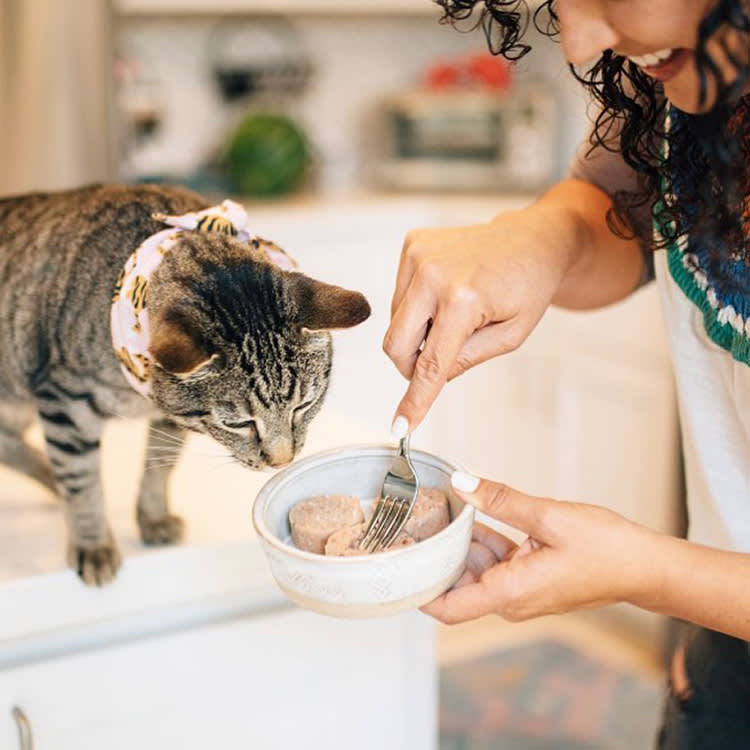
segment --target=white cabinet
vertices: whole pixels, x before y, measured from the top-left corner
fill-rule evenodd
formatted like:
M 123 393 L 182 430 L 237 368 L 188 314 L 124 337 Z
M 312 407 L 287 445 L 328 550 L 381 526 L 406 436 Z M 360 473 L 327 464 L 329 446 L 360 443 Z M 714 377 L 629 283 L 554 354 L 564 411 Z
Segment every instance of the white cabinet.
M 22 708 L 30 723 L 35 750 L 148 750 L 226 748 L 360 750 L 433 750 L 436 746 L 436 680 L 433 629 L 427 618 L 419 614 L 362 622 L 333 620 L 295 610 L 204 627 L 0 670 L 0 749 L 9 750 L 19 747 L 18 732 L 10 711 L 14 705 Z
M 439 15 L 441 9 L 431 0 L 216 0 L 212 3 L 208 0 L 115 0 L 115 8 L 122 13 L 154 14 L 217 13 L 272 13 L 339 14 L 378 14 L 383 15 L 412 14 Z

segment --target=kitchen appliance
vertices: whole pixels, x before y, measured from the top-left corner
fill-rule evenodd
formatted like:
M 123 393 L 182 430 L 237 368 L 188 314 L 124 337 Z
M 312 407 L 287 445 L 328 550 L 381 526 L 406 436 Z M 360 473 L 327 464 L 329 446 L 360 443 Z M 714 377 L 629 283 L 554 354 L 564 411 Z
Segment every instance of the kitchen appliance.
M 533 83 L 515 87 L 504 93 L 480 88 L 412 91 L 387 97 L 379 106 L 374 151 L 377 155 L 370 168 L 373 179 L 381 186 L 395 189 L 461 191 L 477 190 L 534 191 L 551 183 L 558 175 L 558 145 L 557 102 L 554 93 L 541 84 Z

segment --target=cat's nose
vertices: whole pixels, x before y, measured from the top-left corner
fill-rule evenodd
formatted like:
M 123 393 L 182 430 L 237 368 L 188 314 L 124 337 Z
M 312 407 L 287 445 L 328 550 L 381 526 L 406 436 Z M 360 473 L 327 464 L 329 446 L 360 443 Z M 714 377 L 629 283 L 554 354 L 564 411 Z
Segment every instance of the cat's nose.
M 288 437 L 279 436 L 268 442 L 264 445 L 264 452 L 268 465 L 275 468 L 283 467 L 291 463 L 294 456 L 294 452 L 293 441 Z

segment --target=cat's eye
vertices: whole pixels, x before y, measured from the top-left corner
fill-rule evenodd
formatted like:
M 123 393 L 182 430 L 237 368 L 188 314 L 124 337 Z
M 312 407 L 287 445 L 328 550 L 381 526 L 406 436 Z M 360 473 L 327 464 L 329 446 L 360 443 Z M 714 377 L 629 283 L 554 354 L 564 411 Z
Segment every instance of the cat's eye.
M 239 430 L 246 429 L 255 425 L 255 420 L 251 419 L 244 420 L 235 422 L 222 422 L 223 426 L 231 430 Z

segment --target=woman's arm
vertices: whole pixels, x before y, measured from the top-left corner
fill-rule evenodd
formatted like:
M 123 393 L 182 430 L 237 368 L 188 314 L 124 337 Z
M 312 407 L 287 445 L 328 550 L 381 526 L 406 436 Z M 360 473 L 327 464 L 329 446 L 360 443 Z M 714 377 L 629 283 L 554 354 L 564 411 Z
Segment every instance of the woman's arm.
M 553 188 L 538 201 L 537 208 L 541 216 L 549 210 L 569 213 L 570 221 L 578 225 L 579 248 L 552 299 L 552 304 L 565 308 L 581 310 L 601 307 L 623 299 L 633 292 L 640 282 L 644 273 L 644 260 L 638 240 L 619 238 L 611 232 L 606 218 L 612 204 L 610 197 L 593 184 L 577 179 L 569 179 Z
M 477 524 L 464 576 L 454 588 L 424 608 L 426 612 L 449 624 L 495 613 L 514 621 L 624 601 L 655 612 L 676 617 L 750 641 L 750 555 L 716 550 L 652 531 L 601 507 L 527 496 L 501 484 L 458 474 L 453 483 L 461 497 L 486 514 L 529 535 L 520 547 L 489 528 Z
M 632 598 L 631 603 L 649 610 L 675 617 L 750 641 L 750 555 L 711 548 L 664 535 L 656 535 L 652 552 L 658 562 L 657 568 L 659 573 L 648 590 Z

